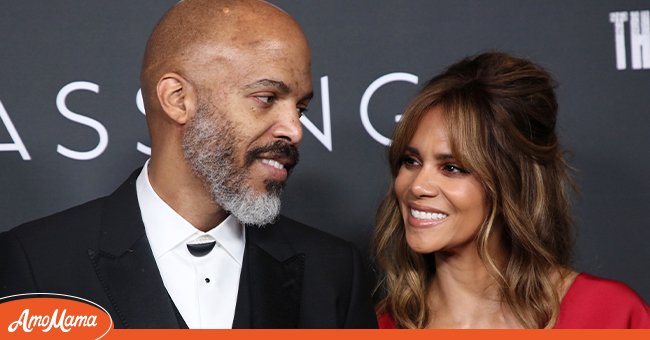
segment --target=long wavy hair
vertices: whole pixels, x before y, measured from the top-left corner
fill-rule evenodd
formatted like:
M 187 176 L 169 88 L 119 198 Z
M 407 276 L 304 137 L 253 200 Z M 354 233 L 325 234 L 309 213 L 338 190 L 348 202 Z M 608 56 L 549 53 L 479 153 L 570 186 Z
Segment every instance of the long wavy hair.
M 568 166 L 556 134 L 557 103 L 554 91 L 555 83 L 547 71 L 530 61 L 501 53 L 486 53 L 457 62 L 430 80 L 408 106 L 394 132 L 388 154 L 393 183 L 401 167 L 401 160 L 423 116 L 434 107 L 442 108 L 453 156 L 463 165 L 469 165 L 473 174 L 483 186 L 487 198 L 488 214 L 477 235 L 477 252 L 498 285 L 502 299 L 526 328 L 545 328 L 553 326 L 557 318 L 560 301 L 556 282 L 551 274 L 561 268 L 567 268 L 571 262 L 574 237 L 570 197 L 574 187 Z M 427 288 L 436 271 L 431 254 L 420 254 L 411 250 L 406 242 L 403 217 L 392 185 L 378 209 L 373 242 L 375 260 L 379 270 L 379 280 L 375 293 L 379 295 L 378 313 L 390 312 L 398 328 L 423 328 L 428 324 Z M 498 263 L 488 250 L 488 241 L 498 222 L 502 227 L 502 240 L 507 256 L 504 262 Z

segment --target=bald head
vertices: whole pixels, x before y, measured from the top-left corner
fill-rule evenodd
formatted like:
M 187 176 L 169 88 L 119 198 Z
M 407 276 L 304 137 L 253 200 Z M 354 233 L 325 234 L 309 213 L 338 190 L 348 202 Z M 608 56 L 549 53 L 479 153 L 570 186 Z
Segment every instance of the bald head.
M 207 64 L 223 59 L 237 58 L 239 54 L 266 46 L 272 49 L 279 41 L 287 42 L 299 49 L 303 49 L 308 53 L 307 40 L 295 20 L 282 10 L 266 2 L 254 0 L 185 0 L 179 2 L 162 17 L 152 33 L 146 47 L 141 72 L 141 83 L 145 105 L 148 115 L 160 110 L 156 98 L 156 84 L 166 72 L 176 72 L 201 87 L 203 71 Z
M 151 139 L 151 158 L 148 169 L 152 187 L 172 207 L 194 225 L 204 230 L 214 227 L 230 212 L 244 223 L 261 225 L 275 218 L 279 210 L 279 193 L 289 171 L 297 163 L 297 147 L 302 137 L 300 114 L 307 109 L 312 95 L 310 51 L 305 36 L 296 22 L 285 12 L 265 2 L 254 0 L 183 0 L 168 11 L 156 26 L 146 46 L 141 75 L 142 92 Z

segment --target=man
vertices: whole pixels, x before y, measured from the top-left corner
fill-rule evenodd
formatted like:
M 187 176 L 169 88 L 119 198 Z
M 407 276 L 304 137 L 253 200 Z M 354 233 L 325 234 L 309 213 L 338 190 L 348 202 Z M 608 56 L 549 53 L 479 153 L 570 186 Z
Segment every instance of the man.
M 359 256 L 349 243 L 278 215 L 280 204 L 279 195 L 290 170 L 297 163 L 297 146 L 303 135 L 298 117 L 307 107 L 312 95 L 309 47 L 301 29 L 289 15 L 268 3 L 251 0 L 234 1 L 183 0 L 166 13 L 153 31 L 146 48 L 141 75 L 142 90 L 151 138 L 152 158 L 111 195 L 18 227 L 0 235 L 0 295 L 28 292 L 65 293 L 94 301 L 108 310 L 117 327 L 146 328 L 361 328 L 377 326 Z

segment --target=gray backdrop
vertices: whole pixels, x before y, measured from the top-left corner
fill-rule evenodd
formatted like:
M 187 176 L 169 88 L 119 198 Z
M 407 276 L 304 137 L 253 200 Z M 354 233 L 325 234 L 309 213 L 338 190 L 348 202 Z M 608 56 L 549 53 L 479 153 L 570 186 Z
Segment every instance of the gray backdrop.
M 284 199 L 283 214 L 350 240 L 367 252 L 375 210 L 389 183 L 384 144 L 398 114 L 424 81 L 466 55 L 494 49 L 529 57 L 549 69 L 559 82 L 561 140 L 570 151 L 581 193 L 574 210 L 579 232 L 576 269 L 626 282 L 650 301 L 649 243 L 650 235 L 650 99 L 650 3 L 646 1 L 435 1 L 351 0 L 305 1 L 275 0 L 302 24 L 312 44 L 315 98 L 305 121 L 305 135 L 301 148 L 301 162 L 290 181 Z M 24 222 L 111 192 L 148 157 L 139 150 L 148 144 L 145 119 L 137 103 L 139 65 L 146 38 L 158 18 L 174 1 L 170 0 L 110 1 L 3 1 L 0 5 L 0 161 L 3 169 L 0 178 L 0 232 Z

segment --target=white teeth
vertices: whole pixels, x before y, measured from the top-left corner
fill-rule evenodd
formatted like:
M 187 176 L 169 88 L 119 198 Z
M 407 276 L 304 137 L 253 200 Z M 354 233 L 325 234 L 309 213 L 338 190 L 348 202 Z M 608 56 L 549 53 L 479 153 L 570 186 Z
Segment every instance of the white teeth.
M 411 209 L 410 211 L 412 216 L 418 219 L 439 220 L 448 217 L 448 215 L 447 214 L 439 213 L 434 213 L 416 210 L 415 209 Z
M 283 169 L 284 167 L 282 164 L 274 160 L 266 159 L 262 159 L 262 163 L 272 166 L 277 169 Z

